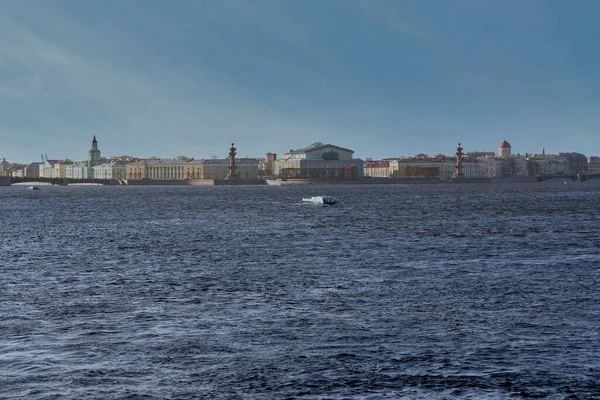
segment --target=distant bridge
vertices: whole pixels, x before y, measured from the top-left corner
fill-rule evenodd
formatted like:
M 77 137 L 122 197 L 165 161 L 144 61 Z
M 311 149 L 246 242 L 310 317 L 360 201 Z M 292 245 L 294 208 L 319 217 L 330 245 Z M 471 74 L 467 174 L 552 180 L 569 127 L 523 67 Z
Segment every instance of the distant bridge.
M 49 183 L 55 185 L 64 185 L 82 183 L 98 184 L 107 185 L 116 185 L 125 184 L 125 182 L 114 179 L 83 179 L 61 178 L 53 178 L 31 177 L 11 177 L 11 184 L 20 183 L 27 183 L 32 182 Z
M 536 177 L 537 181 L 540 182 L 551 179 L 561 179 L 563 180 L 568 179 L 577 181 L 582 182 L 587 180 L 600 178 L 600 174 L 576 174 L 578 175 L 546 176 L 540 176 Z

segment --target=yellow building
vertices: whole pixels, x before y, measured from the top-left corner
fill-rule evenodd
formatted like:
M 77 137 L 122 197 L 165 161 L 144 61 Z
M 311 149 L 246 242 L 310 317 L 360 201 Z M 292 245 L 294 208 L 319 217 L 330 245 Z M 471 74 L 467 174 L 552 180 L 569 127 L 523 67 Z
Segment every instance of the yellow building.
M 127 179 L 134 180 L 142 179 L 163 180 L 179 180 L 208 179 L 221 180 L 227 178 L 229 171 L 229 159 L 210 159 L 208 160 L 146 160 L 130 163 L 126 165 L 126 173 Z M 258 167 L 259 163 L 257 159 L 236 159 L 236 174 L 240 180 L 251 180 L 258 179 Z

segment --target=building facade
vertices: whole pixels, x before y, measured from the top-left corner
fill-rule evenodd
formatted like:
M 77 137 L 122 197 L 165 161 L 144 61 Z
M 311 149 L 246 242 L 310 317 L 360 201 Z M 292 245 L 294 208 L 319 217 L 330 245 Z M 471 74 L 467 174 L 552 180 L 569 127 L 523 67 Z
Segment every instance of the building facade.
M 390 160 L 381 160 L 379 161 L 370 161 L 364 162 L 363 167 L 363 172 L 365 177 L 382 178 L 388 178 L 392 177 L 390 169 Z
M 588 158 L 588 173 L 591 174 L 600 174 L 600 157 L 594 156 L 592 156 Z
M 293 150 L 284 154 L 282 159 L 279 159 L 274 162 L 273 173 L 281 178 L 294 179 L 353 179 L 364 175 L 363 164 L 362 160 L 353 158 L 354 151 L 352 150 L 329 144 L 324 144 L 317 142 L 303 149 Z
M 228 176 L 230 169 L 230 159 L 177 160 L 158 159 L 160 160 L 142 160 L 125 165 L 125 179 L 137 180 L 142 179 L 165 180 L 179 180 L 206 179 L 223 180 Z M 242 158 L 235 161 L 237 177 L 242 180 L 254 180 L 258 179 L 259 159 Z
M 126 180 L 126 167 L 124 163 L 114 160 L 92 167 L 94 179 L 100 179 L 111 180 L 109 179 Z

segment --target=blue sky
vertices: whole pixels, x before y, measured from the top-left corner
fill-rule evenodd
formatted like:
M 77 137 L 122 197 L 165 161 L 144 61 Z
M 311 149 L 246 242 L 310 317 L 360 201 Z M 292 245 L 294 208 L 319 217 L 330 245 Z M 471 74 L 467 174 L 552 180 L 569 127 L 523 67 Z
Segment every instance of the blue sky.
M 505 137 L 517 153 L 571 151 L 600 156 L 600 49 L 596 42 L 600 34 L 600 2 L 593 0 L 403 0 L 218 0 L 88 0 L 0 0 L 0 157 L 22 162 L 36 160 L 43 151 L 51 158 L 85 159 L 94 133 L 104 156 L 122 155 L 173 157 L 185 155 L 197 158 L 225 157 L 230 142 L 235 142 L 240 156 L 263 156 L 267 152 L 280 153 L 318 141 L 355 149 L 357 157 L 396 157 L 402 155 L 452 153 L 459 141 L 467 151 L 494 151 Z

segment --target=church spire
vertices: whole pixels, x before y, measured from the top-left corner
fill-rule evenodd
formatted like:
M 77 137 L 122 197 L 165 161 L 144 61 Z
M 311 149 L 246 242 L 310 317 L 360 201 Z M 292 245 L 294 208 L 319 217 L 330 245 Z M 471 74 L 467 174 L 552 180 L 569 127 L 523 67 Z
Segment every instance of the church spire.
M 91 148 L 88 152 L 88 166 L 90 167 L 101 164 L 101 153 L 99 149 L 98 148 L 98 144 L 96 138 L 96 136 L 94 135 Z

